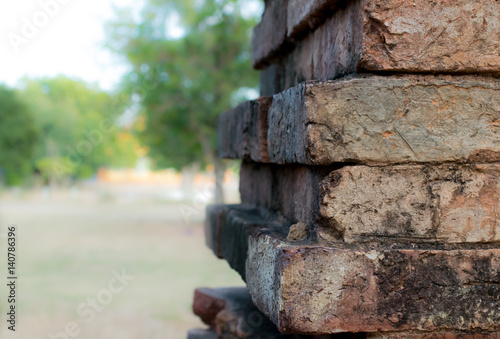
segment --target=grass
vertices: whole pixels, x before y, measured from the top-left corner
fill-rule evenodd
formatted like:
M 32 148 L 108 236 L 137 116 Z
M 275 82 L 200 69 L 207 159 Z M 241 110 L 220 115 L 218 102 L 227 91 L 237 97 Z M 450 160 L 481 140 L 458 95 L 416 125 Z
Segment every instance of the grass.
M 104 201 L 97 199 L 93 202 L 75 199 L 38 200 L 34 199 L 12 199 L 2 199 L 0 206 L 0 223 L 5 231 L 6 225 L 15 224 L 18 228 L 18 327 L 16 332 L 7 331 L 5 323 L 0 324 L 0 338 L 49 338 L 48 333 L 61 332 L 69 321 L 76 321 L 82 331 L 77 338 L 111 338 L 115 339 L 144 338 L 185 338 L 187 330 L 194 327 L 203 327 L 201 321 L 190 312 L 194 288 L 203 286 L 214 287 L 243 285 L 241 279 L 226 263 L 217 259 L 205 246 L 200 214 L 195 222 L 188 224 L 184 222 L 176 204 L 163 204 L 156 202 L 121 202 L 115 199 Z M 122 267 L 136 278 L 120 293 L 114 294 L 111 302 L 89 324 L 76 311 L 77 306 L 107 288 L 113 270 L 121 271 Z M 0 274 L 0 310 L 3 315 L 6 311 L 5 280 L 6 273 Z M 6 272 L 6 245 L 4 240 L 0 247 L 0 272 Z

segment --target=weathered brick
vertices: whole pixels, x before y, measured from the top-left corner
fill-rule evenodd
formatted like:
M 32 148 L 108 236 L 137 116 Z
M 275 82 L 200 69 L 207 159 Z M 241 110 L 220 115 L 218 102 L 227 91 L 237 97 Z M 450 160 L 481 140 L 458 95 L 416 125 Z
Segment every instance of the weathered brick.
M 215 255 L 219 258 L 224 258 L 232 268 L 240 274 L 245 280 L 245 263 L 247 252 L 247 240 L 248 234 L 256 229 L 261 229 L 265 227 L 272 229 L 277 229 L 283 225 L 283 220 L 265 209 L 247 205 L 212 205 L 207 207 L 207 217 L 205 223 L 205 236 L 207 240 L 207 246 L 212 249 Z
M 486 77 L 456 76 L 420 76 L 414 75 L 381 77 L 372 75 L 352 77 L 324 83 L 305 83 L 274 96 L 271 107 L 269 98 L 243 103 L 236 109 L 221 116 L 219 124 L 219 152 L 222 157 L 251 159 L 258 162 L 297 163 L 316 165 L 326 165 L 338 162 L 353 162 L 380 165 L 395 163 L 465 161 L 488 162 L 500 160 L 500 80 Z
M 254 305 L 246 288 L 233 287 L 235 288 L 219 288 L 215 289 L 207 288 L 199 288 L 195 290 L 193 306 L 193 311 L 197 315 L 208 325 L 217 332 L 219 337 L 232 338 L 253 338 L 261 334 L 273 335 L 277 337 L 282 337 L 281 333 L 277 330 L 273 323 L 258 310 Z
M 210 338 L 215 334 L 215 338 L 231 338 L 235 339 L 256 338 L 297 338 L 314 338 L 318 339 L 331 337 L 307 336 L 295 336 L 280 333 L 272 322 L 256 308 L 252 301 L 247 289 L 242 287 L 234 287 L 230 288 L 199 288 L 195 290 L 193 306 L 194 313 L 200 317 L 212 330 L 192 330 L 189 335 L 194 338 Z
M 219 247 L 220 241 L 220 232 L 222 221 L 224 211 L 228 210 L 232 205 L 214 205 L 206 208 L 206 215 L 204 223 L 205 239 L 206 245 L 213 250 L 214 254 L 219 258 L 223 258 Z
M 215 329 L 216 325 L 216 318 L 219 313 L 226 307 L 226 301 L 222 298 L 218 297 L 216 291 L 206 288 L 199 288 L 194 291 L 193 309 L 193 313 L 198 316 L 206 324 L 210 326 L 210 328 Z
M 271 1 L 266 1 L 265 11 L 264 11 L 261 22 L 254 28 L 254 38 L 252 41 L 252 63 L 257 64 L 266 58 L 270 58 L 279 52 L 285 46 L 287 39 L 287 12 L 288 0 L 273 0 Z
M 281 228 L 267 227 L 265 219 L 256 223 L 254 219 L 227 227 L 228 232 L 235 232 L 234 238 L 243 237 L 249 244 L 236 259 L 241 262 L 245 262 L 246 282 L 255 305 L 275 323 L 280 331 L 287 333 L 318 334 L 322 333 L 355 332 L 436 331 L 433 335 L 438 335 L 440 331 L 447 331 L 446 335 L 454 335 L 453 331 L 496 332 L 500 330 L 500 249 L 489 247 L 449 248 L 444 250 L 434 244 L 418 245 L 401 243 L 397 245 L 367 244 L 348 245 L 339 243 L 332 247 L 310 238 L 303 241 L 287 241 L 285 223 Z M 241 241 L 223 244 L 238 248 Z M 238 231 L 242 224 L 249 225 L 246 232 Z M 260 228 L 251 225 L 261 224 Z
M 361 6 L 360 1 L 349 1 L 345 7 L 336 11 L 315 31 L 294 44 L 288 44 L 288 48 L 278 57 L 269 60 L 265 63 L 266 67 L 262 66 L 261 83 L 261 95 L 270 96 L 309 80 L 330 80 L 356 72 L 358 59 L 361 52 L 361 43 L 356 43 L 362 40 L 362 31 L 355 28 L 362 26 L 362 17 L 358 15 Z
M 445 1 L 415 1 L 393 0 L 389 1 L 365 0 L 363 11 L 363 46 L 358 67 L 371 70 L 450 72 L 468 72 L 472 73 L 500 71 L 500 6 L 497 0 L 482 0 L 471 2 L 467 0 Z
M 284 217 L 291 223 L 295 223 L 301 221 L 309 225 L 314 221 L 318 210 L 320 195 L 320 181 L 328 175 L 332 168 L 314 167 L 309 167 L 301 165 L 296 165 L 282 166 L 271 164 L 265 165 L 248 162 L 243 162 L 241 167 L 240 176 L 240 187 L 241 203 L 253 206 L 258 206 L 273 211 Z
M 218 339 L 217 333 L 215 331 L 206 329 L 192 329 L 188 331 L 187 339 Z
M 266 7 L 261 22 L 255 27 L 252 43 L 252 59 L 254 67 L 260 69 L 274 61 L 278 60 L 298 46 L 297 42 L 308 36 L 313 31 L 320 26 L 339 9 L 338 3 L 342 8 L 345 1 L 335 0 L 290 0 L 286 1 L 272 1 L 266 2 Z
M 462 332 L 413 332 L 404 331 L 406 332 L 384 333 L 367 334 L 366 339 L 397 339 L 401 338 L 412 339 L 500 339 L 500 332 L 492 333 L 470 332 L 466 333 Z
M 321 183 L 320 224 L 328 228 L 326 234 L 332 230 L 334 235 L 340 235 L 345 242 L 355 242 L 364 239 L 395 239 L 402 240 L 431 239 L 446 243 L 500 242 L 500 164 L 495 164 L 468 165 L 415 166 L 407 165 L 381 167 L 349 166 L 333 172 Z
M 386 250 L 346 249 L 321 246 L 302 246 L 288 243 L 269 234 L 257 234 L 249 238 L 249 251 L 246 268 L 247 284 L 255 303 L 278 327 L 282 332 L 307 334 L 362 331 L 367 332 L 405 330 L 467 330 L 500 331 L 500 249 L 452 250 L 436 250 L 390 249 Z
M 339 169 L 298 166 L 260 165 L 244 162 L 241 169 L 240 190 L 242 203 L 268 209 L 283 216 L 289 224 L 303 222 L 318 232 L 319 237 L 327 241 L 352 243 L 369 242 L 430 242 L 447 244 L 454 243 L 500 243 L 500 163 L 486 164 L 401 165 L 372 167 L 366 166 L 345 166 Z
M 232 110 L 220 115 L 218 123 L 218 148 L 219 156 L 223 158 L 240 159 L 250 159 L 257 162 L 269 162 L 267 147 L 268 117 L 268 110 L 271 104 L 272 99 L 267 97 L 262 97 L 255 100 L 242 103 Z
M 328 80 L 340 75 L 356 72 L 371 71 L 449 73 L 500 73 L 500 14 L 498 2 L 494 0 L 483 0 L 472 2 L 465 0 L 449 1 L 353 0 L 347 1 L 304 1 L 302 6 L 296 7 L 296 1 L 291 1 L 287 8 L 283 3 L 271 2 L 272 6 L 267 6 L 261 22 L 254 32 L 253 49 L 253 66 L 261 69 L 272 63 L 279 63 L 298 46 L 308 39 L 315 41 L 314 46 L 309 52 L 314 60 L 314 80 Z M 333 8 L 338 7 L 335 11 L 316 11 L 317 8 Z M 328 17 L 324 23 L 318 27 L 313 21 L 322 22 Z M 290 22 L 290 27 L 286 26 L 285 21 Z M 296 72 L 288 68 L 287 72 Z M 311 22 L 310 26 L 305 22 Z
M 337 4 L 342 1 L 336 0 L 289 0 L 287 8 L 287 38 L 292 39 L 296 39 L 308 34 L 312 30 L 321 25 L 328 17 L 332 15 L 334 11 L 338 9 Z
M 386 77 L 376 76 L 350 77 L 345 79 L 319 83 L 305 83 L 274 96 L 269 112 L 268 151 L 272 163 L 298 163 L 316 165 L 326 165 L 339 162 L 351 162 L 381 165 L 393 163 L 467 161 L 500 161 L 500 81 L 492 78 L 460 76 L 425 76 L 407 75 Z

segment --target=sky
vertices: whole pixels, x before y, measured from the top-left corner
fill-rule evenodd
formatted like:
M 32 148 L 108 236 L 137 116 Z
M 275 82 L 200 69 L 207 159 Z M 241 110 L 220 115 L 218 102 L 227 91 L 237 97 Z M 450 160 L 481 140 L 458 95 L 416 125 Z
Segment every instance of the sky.
M 104 21 L 113 17 L 112 5 L 120 7 L 136 6 L 143 1 L 133 0 L 0 0 L 0 82 L 15 87 L 20 78 L 26 75 L 31 77 L 52 76 L 63 74 L 79 78 L 89 82 L 98 83 L 102 89 L 110 90 L 118 83 L 123 73 L 127 71 L 127 66 L 122 59 L 106 50 L 103 46 L 105 40 L 104 27 Z
M 47 76 L 51 77 L 61 74 L 82 79 L 88 82 L 97 83 L 102 89 L 111 90 L 119 83 L 121 77 L 127 70 L 127 65 L 122 58 L 110 52 L 103 47 L 105 41 L 104 22 L 112 18 L 114 12 L 111 6 L 124 7 L 136 7 L 138 12 L 143 1 L 139 0 L 0 0 L 0 82 L 17 88 L 19 79 L 24 76 L 35 77 Z M 261 2 L 253 0 L 246 3 L 250 12 L 257 13 L 262 10 Z M 172 25 L 166 27 L 174 38 L 183 32 L 175 24 L 175 20 L 171 20 Z

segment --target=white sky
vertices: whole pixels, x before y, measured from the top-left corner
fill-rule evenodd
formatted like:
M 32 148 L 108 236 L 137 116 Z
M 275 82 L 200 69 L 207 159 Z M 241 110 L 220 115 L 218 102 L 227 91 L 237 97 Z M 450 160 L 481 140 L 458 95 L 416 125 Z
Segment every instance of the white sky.
M 5 83 L 15 87 L 19 79 L 26 75 L 30 77 L 53 76 L 60 74 L 79 78 L 89 82 L 94 82 L 99 84 L 101 88 L 108 90 L 113 88 L 119 81 L 122 74 L 126 72 L 127 67 L 123 59 L 107 50 L 103 46 L 105 40 L 104 27 L 104 22 L 113 17 L 112 6 L 142 8 L 143 0 L 0 0 L 0 83 Z M 21 38 L 27 37 L 22 31 L 26 26 L 25 19 L 34 24 L 38 23 L 38 30 L 34 36 L 26 40 L 26 44 L 19 44 L 17 53 L 9 38 L 14 34 Z M 248 12 L 259 14 L 263 7 L 261 1 L 253 0 L 246 3 Z M 174 38 L 183 32 L 172 19 L 167 29 Z M 42 4 L 51 11 L 55 8 L 53 4 L 57 4 L 58 10 L 49 15 L 43 14 Z M 47 24 L 43 26 L 44 16 Z
M 0 83 L 6 83 L 11 86 L 15 86 L 18 80 L 25 75 L 32 77 L 45 76 L 52 76 L 63 74 L 77 77 L 90 82 L 96 82 L 104 89 L 110 89 L 119 82 L 121 76 L 126 70 L 126 66 L 119 58 L 102 47 L 105 39 L 103 22 L 107 19 L 112 18 L 112 4 L 120 7 L 141 4 L 141 0 L 0 0 Z M 27 18 L 32 22 L 35 15 L 42 10 L 40 3 L 61 2 L 58 12 L 48 19 L 46 26 L 38 29 L 38 33 L 25 44 L 19 45 L 19 51 L 17 54 L 9 39 L 9 33 L 15 33 L 22 37 L 23 18 Z

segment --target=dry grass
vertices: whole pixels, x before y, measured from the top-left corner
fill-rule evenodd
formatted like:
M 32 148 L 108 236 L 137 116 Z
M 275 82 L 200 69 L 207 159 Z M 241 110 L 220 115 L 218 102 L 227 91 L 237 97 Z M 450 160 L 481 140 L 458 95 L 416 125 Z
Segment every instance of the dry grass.
M 234 286 L 243 284 L 239 276 L 222 261 L 216 259 L 204 244 L 202 225 L 203 214 L 195 216 L 196 222 L 187 225 L 183 220 L 177 204 L 154 201 L 105 201 L 79 198 L 75 199 L 65 198 L 42 200 L 34 198 L 14 199 L 3 196 L 0 206 L 0 223 L 5 231 L 5 225 L 14 224 L 18 226 L 18 273 L 19 277 L 18 296 L 18 330 L 15 334 L 7 330 L 4 321 L 0 325 L 0 338 L 20 338 L 24 339 L 49 338 L 48 332 L 56 333 L 62 331 L 68 322 L 75 321 L 83 331 L 76 338 L 86 339 L 185 338 L 187 329 L 204 326 L 191 312 L 191 303 L 194 288 L 202 286 Z M 121 271 L 123 269 L 136 277 L 121 293 L 113 295 L 113 300 L 90 323 L 78 315 L 76 309 L 79 304 L 96 295 L 108 286 L 113 270 Z M 0 312 L 5 315 L 6 304 L 4 279 L 6 274 L 2 273 L 0 289 Z M 6 272 L 5 255 L 5 241 L 0 247 L 0 272 Z

